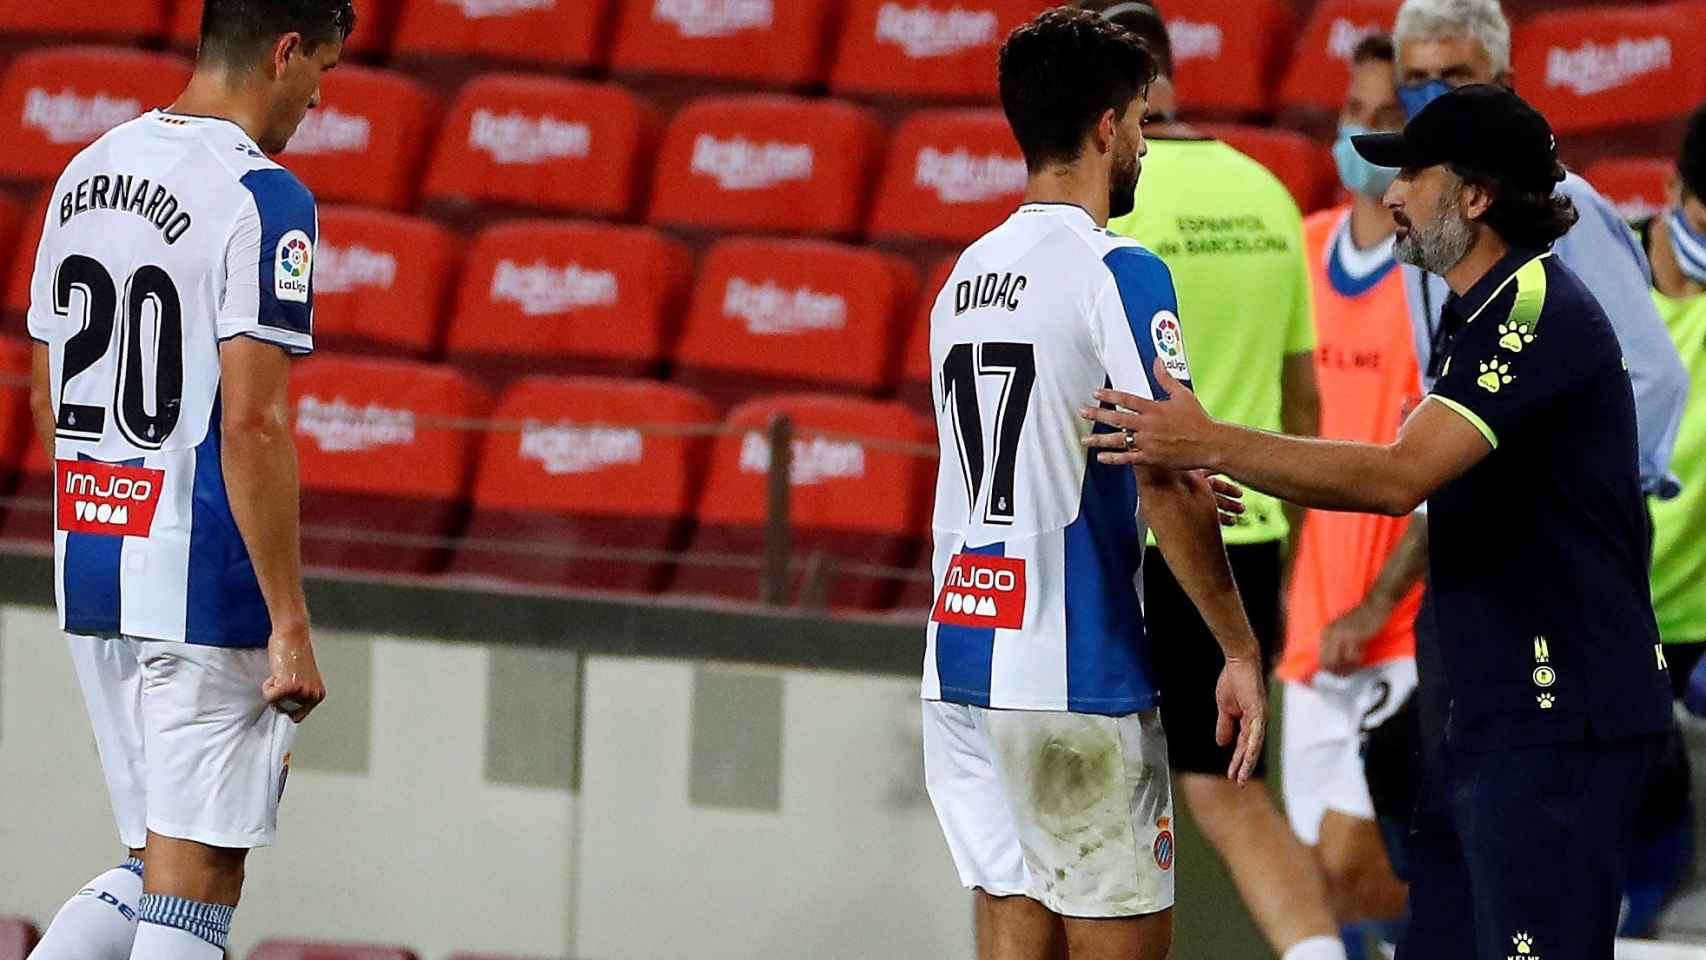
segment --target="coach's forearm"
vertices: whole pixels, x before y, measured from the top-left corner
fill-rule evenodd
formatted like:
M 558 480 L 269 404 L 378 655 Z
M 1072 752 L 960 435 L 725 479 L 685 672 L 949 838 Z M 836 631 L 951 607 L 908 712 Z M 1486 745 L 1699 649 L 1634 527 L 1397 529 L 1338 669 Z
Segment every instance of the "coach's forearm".
M 1145 520 L 1155 534 L 1156 542 L 1174 576 L 1203 617 L 1227 658 L 1253 659 L 1260 653 L 1240 597 L 1220 535 L 1219 521 L 1213 497 L 1205 481 L 1193 475 L 1139 468 L 1140 504 Z
M 1208 450 L 1209 468 L 1280 499 L 1315 509 L 1375 513 L 1400 516 L 1413 512 L 1427 494 L 1427 478 L 1413 475 L 1391 447 L 1315 438 L 1285 436 L 1217 422 Z
M 308 619 L 301 572 L 298 469 L 297 458 L 286 409 L 281 405 L 236 418 L 228 415 L 222 427 L 222 463 L 231 510 L 249 553 L 276 634 L 306 626 Z

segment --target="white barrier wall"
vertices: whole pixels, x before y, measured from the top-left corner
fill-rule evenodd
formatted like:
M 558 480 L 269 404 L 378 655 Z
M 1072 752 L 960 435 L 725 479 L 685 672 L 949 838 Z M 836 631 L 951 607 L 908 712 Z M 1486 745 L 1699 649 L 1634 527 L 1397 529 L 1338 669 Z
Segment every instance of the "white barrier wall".
M 785 957 L 971 957 L 970 914 L 923 793 L 918 765 L 916 681 L 845 674 L 735 668 L 331 633 L 321 638 L 333 698 L 304 732 L 293 759 L 277 847 L 254 855 L 231 950 L 239 958 L 264 936 L 400 942 L 435 960 L 455 950 L 589 960 Z M 41 926 L 83 882 L 121 857 L 79 694 L 50 612 L 37 607 L 0 607 L 0 914 L 23 914 Z M 589 749 L 575 750 L 577 716 Z

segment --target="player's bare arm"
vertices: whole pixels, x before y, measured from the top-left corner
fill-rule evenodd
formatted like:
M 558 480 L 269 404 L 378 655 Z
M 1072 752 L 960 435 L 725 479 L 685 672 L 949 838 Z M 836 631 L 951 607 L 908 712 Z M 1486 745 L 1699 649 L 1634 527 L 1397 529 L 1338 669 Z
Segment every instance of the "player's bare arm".
M 274 345 L 241 335 L 221 344 L 222 394 L 222 454 L 227 490 L 233 514 L 251 558 L 273 627 L 268 646 L 271 674 L 262 687 L 267 699 L 300 723 L 327 694 L 315 660 L 302 581 L 300 547 L 298 466 L 289 417 L 288 396 L 289 354 Z
M 1368 641 L 1383 628 L 1399 602 L 1421 580 L 1427 566 L 1428 532 L 1426 514 L 1416 513 L 1411 518 L 1402 537 L 1386 560 L 1363 600 L 1322 630 L 1320 660 L 1322 669 L 1335 674 L 1348 676 L 1360 669 Z
M 1306 351 L 1285 355 L 1282 366 L 1281 393 L 1281 428 L 1284 433 L 1294 436 L 1317 436 L 1320 431 L 1321 402 L 1313 352 Z M 1290 531 L 1290 544 L 1296 545 L 1306 518 L 1306 511 L 1298 505 L 1287 501 L 1281 503 Z M 1283 583 L 1289 583 L 1296 550 L 1288 548 Z M 1286 593 L 1282 584 L 1282 596 Z
M 1168 565 L 1218 640 L 1228 661 L 1215 691 L 1218 711 L 1216 738 L 1223 746 L 1232 743 L 1236 730 L 1236 745 L 1227 776 L 1241 783 L 1248 782 L 1264 744 L 1267 701 L 1259 648 L 1242 603 L 1219 535 L 1215 493 L 1199 474 L 1140 466 L 1136 471 L 1140 492 L 1140 508 Z
M 1124 431 L 1088 435 L 1084 443 L 1097 450 L 1100 462 L 1181 470 L 1210 469 L 1288 501 L 1317 509 L 1378 513 L 1399 516 L 1413 512 L 1433 491 L 1466 472 L 1493 451 L 1491 445 L 1471 422 L 1439 401 L 1426 402 L 1409 418 L 1394 444 L 1377 445 L 1279 435 L 1219 422 L 1208 416 L 1192 393 L 1157 364 L 1157 375 L 1171 399 L 1156 401 L 1112 390 L 1096 390 L 1095 401 L 1114 404 L 1118 409 L 1084 408 L 1083 417 Z
M 50 464 L 55 458 L 55 429 L 56 417 L 51 386 L 50 348 L 45 344 L 37 342 L 33 344 L 30 395 L 30 407 L 38 441 L 42 444 Z

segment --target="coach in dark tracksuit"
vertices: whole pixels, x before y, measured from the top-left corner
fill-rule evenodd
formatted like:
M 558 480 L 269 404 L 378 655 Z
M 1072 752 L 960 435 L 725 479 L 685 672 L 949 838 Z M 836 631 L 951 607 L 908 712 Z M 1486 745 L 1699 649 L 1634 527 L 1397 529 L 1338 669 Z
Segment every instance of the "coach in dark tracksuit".
M 1172 399 L 1160 402 L 1103 391 L 1096 399 L 1125 409 L 1086 408 L 1086 417 L 1124 429 L 1088 438 L 1110 462 L 1211 469 L 1305 507 L 1405 514 L 1426 498 L 1432 529 L 1429 560 L 1450 707 L 1445 744 L 1413 826 L 1410 921 L 1399 960 L 1612 960 L 1629 828 L 1645 782 L 1672 725 L 1667 673 L 1647 586 L 1648 533 L 1639 476 L 1634 398 L 1618 341 L 1602 309 L 1575 276 L 1545 251 L 1576 219 L 1569 200 L 1552 194 L 1563 173 L 1546 120 L 1507 89 L 1472 85 L 1438 98 L 1399 133 L 1356 138 L 1356 147 L 1369 161 L 1403 171 L 1385 198 L 1399 226 L 1397 256 L 1443 276 L 1452 290 L 1443 319 L 1449 359 L 1440 380 L 1391 446 L 1371 446 L 1266 434 L 1212 421 L 1183 386 L 1163 382 Z

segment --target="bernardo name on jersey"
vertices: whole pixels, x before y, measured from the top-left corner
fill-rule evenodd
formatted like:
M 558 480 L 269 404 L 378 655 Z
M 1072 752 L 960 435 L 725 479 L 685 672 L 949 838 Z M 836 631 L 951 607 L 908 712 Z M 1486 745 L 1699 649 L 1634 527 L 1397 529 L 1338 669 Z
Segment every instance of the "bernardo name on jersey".
M 34 270 L 28 323 L 31 336 L 48 347 L 55 412 L 55 582 L 62 627 L 69 632 L 232 647 L 263 647 L 272 627 L 248 555 L 228 503 L 220 457 L 220 341 L 250 336 L 302 355 L 311 351 L 312 270 L 318 225 L 313 197 L 294 176 L 272 161 L 232 122 L 155 111 L 118 126 L 87 147 L 71 162 L 54 188 Z
M 1084 209 L 1067 204 L 1027 204 L 964 252 L 935 302 L 929 323 L 934 398 L 941 452 L 933 521 L 935 605 L 929 622 L 923 698 L 989 707 L 1122 715 L 1150 708 L 1158 699 L 1148 670 L 1139 583 L 1145 536 L 1133 470 L 1091 461 L 1079 440 L 1091 427 L 1077 415 L 1095 389 L 1107 386 L 1146 397 L 1162 396 L 1151 369 L 1159 357 L 1173 377 L 1188 383 L 1189 373 L 1171 277 L 1162 261 L 1133 242 L 1098 227 Z

